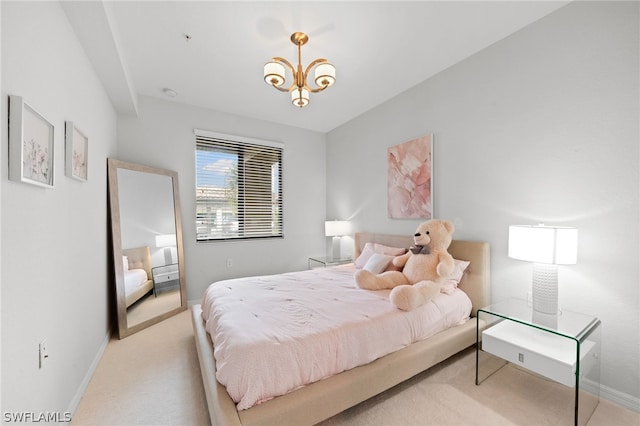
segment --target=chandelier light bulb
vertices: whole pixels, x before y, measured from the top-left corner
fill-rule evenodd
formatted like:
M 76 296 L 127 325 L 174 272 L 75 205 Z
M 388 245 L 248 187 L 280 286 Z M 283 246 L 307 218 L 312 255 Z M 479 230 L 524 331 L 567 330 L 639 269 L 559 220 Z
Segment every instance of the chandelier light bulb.
M 272 61 L 265 64 L 264 69 L 264 78 L 266 83 L 277 87 L 282 85 L 285 81 L 285 69 L 283 65 L 277 62 Z
M 308 91 L 304 89 L 299 89 L 297 88 L 291 92 L 292 103 L 293 105 L 301 108 L 309 104 L 309 93 Z
M 322 63 L 316 67 L 315 72 L 315 84 L 321 87 L 325 86 L 328 87 L 332 86 L 335 82 L 335 68 L 332 64 L 328 63 Z

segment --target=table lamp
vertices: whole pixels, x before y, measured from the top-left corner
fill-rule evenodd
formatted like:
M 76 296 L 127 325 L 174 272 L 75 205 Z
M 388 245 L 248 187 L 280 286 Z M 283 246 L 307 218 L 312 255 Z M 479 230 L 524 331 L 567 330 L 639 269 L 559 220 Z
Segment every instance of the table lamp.
M 156 247 L 160 248 L 164 248 L 165 265 L 169 265 L 174 263 L 173 261 L 173 257 L 171 248 L 177 246 L 176 238 L 176 234 L 163 234 L 155 236 L 156 243 Z
M 325 236 L 332 237 L 332 258 L 336 260 L 340 259 L 341 255 L 340 251 L 340 237 L 350 234 L 350 221 L 325 221 Z
M 559 227 L 540 225 L 511 225 L 509 231 L 508 256 L 515 259 L 534 262 L 533 269 L 532 298 L 533 311 L 554 316 L 558 313 L 558 281 L 557 264 L 577 264 L 577 247 L 578 229 L 571 227 Z

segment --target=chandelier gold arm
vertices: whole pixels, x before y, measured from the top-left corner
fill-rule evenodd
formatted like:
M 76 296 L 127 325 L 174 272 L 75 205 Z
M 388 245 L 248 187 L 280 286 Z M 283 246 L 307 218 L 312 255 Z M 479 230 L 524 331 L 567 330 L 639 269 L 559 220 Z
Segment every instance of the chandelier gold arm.
M 273 87 L 280 91 L 285 92 L 289 92 L 296 88 L 296 72 L 293 66 L 289 61 L 284 58 L 280 57 L 274 57 L 273 56 L 272 61 L 278 62 L 286 66 L 292 74 L 293 76 L 293 83 L 288 88 L 278 87 L 280 86 L 272 85 L 272 87 Z
M 316 87 L 310 87 L 307 82 L 309 72 L 318 64 L 327 62 L 327 60 L 323 58 L 316 59 L 307 66 L 306 71 L 302 73 L 300 63 L 298 67 L 298 71 L 296 71 L 293 65 L 287 60 L 281 57 L 273 57 L 272 61 L 281 63 L 287 67 L 292 74 L 294 80 L 289 87 L 285 88 L 273 85 L 271 86 L 282 92 L 290 92 L 297 88 L 304 88 L 310 92 L 315 93 L 325 90 L 328 86 L 328 85 Z M 299 85 L 299 80 L 302 80 L 302 85 Z
M 318 58 L 310 63 L 307 67 L 304 73 L 304 83 L 305 81 L 304 87 L 308 90 L 313 93 L 316 93 L 325 90 L 330 85 L 318 86 L 316 88 L 312 88 L 308 86 L 307 80 L 309 72 L 317 65 L 328 62 L 327 59 L 322 58 Z

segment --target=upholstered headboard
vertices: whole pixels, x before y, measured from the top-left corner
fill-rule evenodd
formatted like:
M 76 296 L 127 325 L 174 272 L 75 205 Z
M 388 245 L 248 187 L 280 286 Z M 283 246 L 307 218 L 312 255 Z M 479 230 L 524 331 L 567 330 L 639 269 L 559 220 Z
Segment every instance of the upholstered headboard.
M 150 250 L 148 246 L 132 248 L 122 250 L 123 256 L 127 256 L 128 260 L 129 269 L 142 269 L 146 271 L 148 280 L 152 279 L 151 266 L 151 261 Z
M 458 287 L 462 289 L 471 299 L 473 306 L 472 315 L 475 316 L 477 309 L 490 305 L 490 247 L 488 243 L 484 242 L 453 240 L 448 250 L 454 258 L 470 262 Z M 354 245 L 354 259 L 359 256 L 367 242 L 377 243 L 392 247 L 403 247 L 407 248 L 414 244 L 413 238 L 408 236 L 366 233 L 360 232 L 355 234 Z

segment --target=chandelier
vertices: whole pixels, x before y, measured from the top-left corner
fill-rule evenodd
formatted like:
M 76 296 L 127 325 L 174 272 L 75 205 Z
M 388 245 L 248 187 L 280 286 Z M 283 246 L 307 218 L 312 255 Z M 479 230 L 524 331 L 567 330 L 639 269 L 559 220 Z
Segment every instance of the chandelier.
M 309 38 L 305 33 L 300 32 L 296 32 L 291 35 L 290 39 L 293 44 L 298 46 L 298 62 L 297 69 L 286 59 L 279 57 L 273 57 L 271 61 L 264 65 L 264 78 L 266 83 L 283 92 L 291 92 L 291 97 L 293 105 L 301 108 L 309 104 L 309 92 L 319 92 L 331 86 L 335 83 L 335 67 L 322 58 L 316 59 L 309 64 L 304 72 L 301 63 L 301 47 L 308 42 Z M 293 82 L 288 88 L 282 87 L 285 82 L 285 66 L 288 68 L 293 76 Z M 315 66 L 315 77 L 314 82 L 317 87 L 312 88 L 308 85 L 307 80 L 308 74 Z

